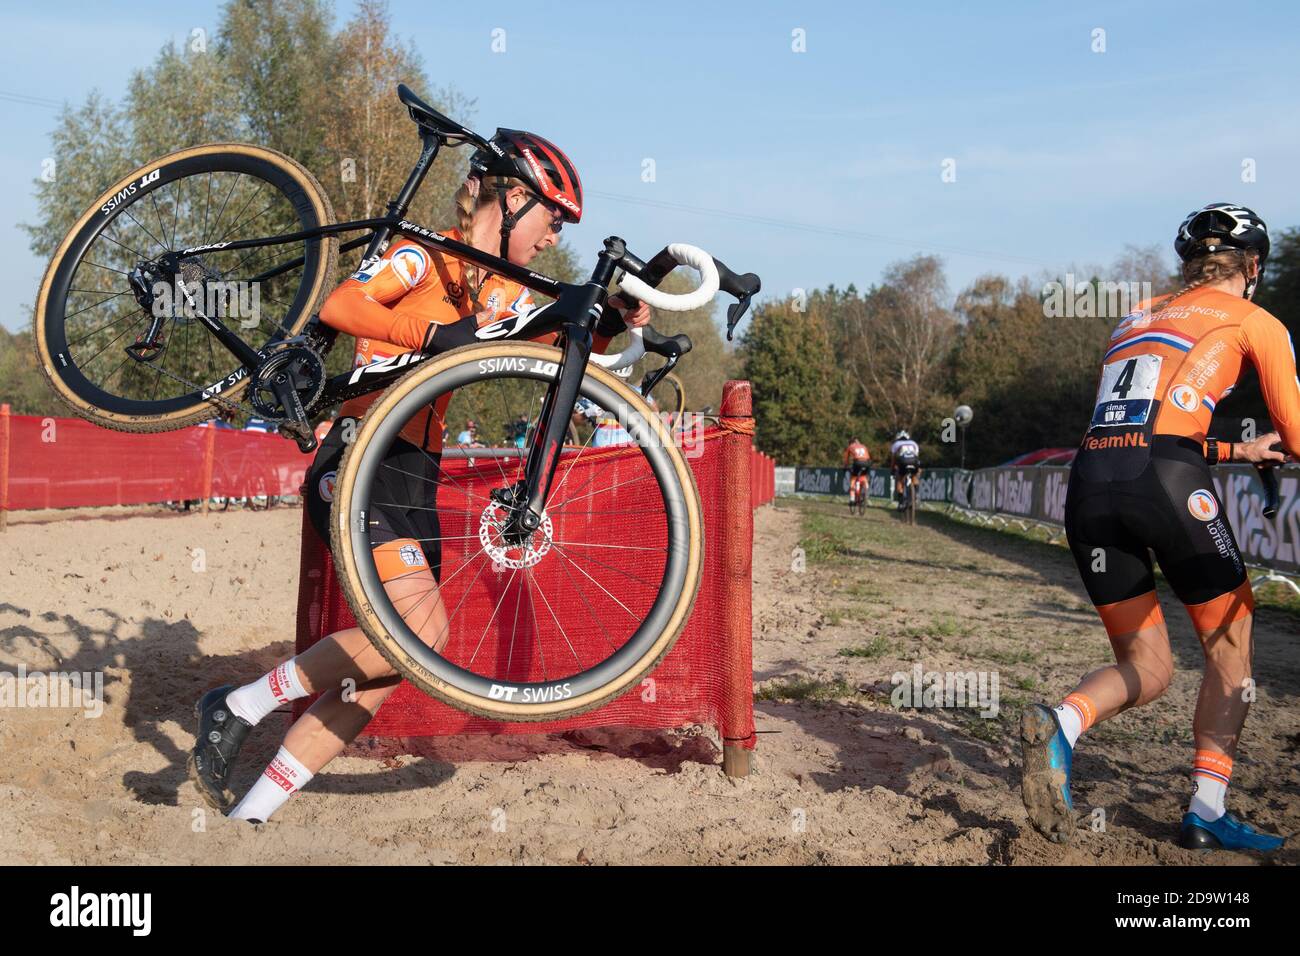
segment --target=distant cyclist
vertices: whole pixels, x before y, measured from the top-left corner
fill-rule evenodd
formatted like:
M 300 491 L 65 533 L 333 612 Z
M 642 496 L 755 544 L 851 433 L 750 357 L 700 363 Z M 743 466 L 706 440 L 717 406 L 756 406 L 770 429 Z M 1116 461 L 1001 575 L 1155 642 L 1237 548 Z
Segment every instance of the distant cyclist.
M 890 449 L 890 466 L 894 476 L 899 509 L 904 508 L 904 475 L 910 471 L 919 476 L 920 470 L 920 446 L 912 439 L 906 430 L 899 430 Z
M 858 500 L 865 500 L 866 494 L 866 478 L 869 474 L 871 459 L 869 449 L 854 436 L 844 451 L 843 456 L 844 467 L 849 470 L 851 487 L 860 486 L 859 496 Z
M 1290 337 L 1280 321 L 1250 302 L 1271 248 L 1265 223 L 1245 207 L 1216 203 L 1194 212 L 1180 226 L 1175 242 L 1185 286 L 1177 293 L 1142 304 L 1118 324 L 1104 359 L 1094 413 L 1072 467 L 1065 507 L 1065 528 L 1083 582 L 1108 632 L 1116 663 L 1091 672 L 1055 709 L 1032 704 L 1021 717 L 1024 758 L 1022 795 L 1032 824 L 1051 839 L 1066 841 L 1074 825 L 1070 786 L 1072 751 L 1080 735 L 1098 722 L 1158 698 L 1169 685 L 1174 666 L 1164 619 L 1157 599 L 1150 551 L 1188 612 L 1205 652 L 1205 669 L 1193 721 L 1195 747 L 1190 804 L 1182 820 L 1179 843 L 1186 848 L 1277 849 L 1284 839 L 1255 830 L 1224 810 L 1239 735 L 1249 707 L 1246 689 L 1251 673 L 1253 595 L 1243 562 L 1206 463 L 1281 461 L 1284 455 L 1269 450 L 1280 436 L 1273 432 L 1244 444 L 1206 439 L 1215 404 L 1232 390 L 1247 359 L 1257 370 L 1263 396 L 1287 452 L 1300 451 L 1300 389 Z

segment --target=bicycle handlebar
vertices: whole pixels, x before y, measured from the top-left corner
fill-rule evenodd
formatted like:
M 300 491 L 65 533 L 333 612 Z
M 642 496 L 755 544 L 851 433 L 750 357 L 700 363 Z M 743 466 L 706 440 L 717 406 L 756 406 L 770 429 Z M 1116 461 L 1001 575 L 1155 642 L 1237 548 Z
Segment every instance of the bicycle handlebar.
M 699 308 L 711 301 L 721 287 L 719 263 L 705 251 L 689 244 L 675 243 L 666 247 L 648 265 L 625 251 L 623 259 L 626 269 L 616 284 L 620 295 L 635 302 L 639 300 L 662 311 L 677 312 Z M 644 356 L 647 351 L 667 357 L 684 354 L 692 348 L 689 338 L 683 335 L 666 337 L 648 328 L 633 328 L 629 330 L 631 341 L 623 351 L 612 355 L 592 354 L 589 361 L 614 372 L 628 368 Z M 655 288 L 678 264 L 690 266 L 700 274 L 700 284 L 692 291 L 685 293 L 668 293 Z
M 701 280 L 697 288 L 687 293 L 666 293 L 656 288 L 657 280 L 654 285 L 626 271 L 617 284 L 620 290 L 661 311 L 687 311 L 704 306 L 712 300 L 720 288 L 720 277 L 716 262 L 709 254 L 695 246 L 682 243 L 675 243 L 666 247 L 665 252 L 678 264 L 689 266 L 699 272 Z

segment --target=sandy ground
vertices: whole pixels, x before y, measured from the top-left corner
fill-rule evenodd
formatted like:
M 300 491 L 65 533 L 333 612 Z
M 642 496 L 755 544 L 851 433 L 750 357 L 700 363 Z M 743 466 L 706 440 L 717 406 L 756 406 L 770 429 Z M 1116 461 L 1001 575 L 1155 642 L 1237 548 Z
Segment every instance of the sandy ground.
M 784 502 L 756 512 L 754 652 L 759 742 L 753 775 L 739 782 L 722 776 L 717 741 L 699 729 L 657 734 L 609 730 L 531 737 L 358 742 L 267 824 L 256 827 L 206 812 L 185 772 L 195 698 L 217 682 L 251 679 L 291 651 L 300 516 L 296 508 L 202 516 L 121 510 L 16 515 L 0 540 L 0 669 L 103 671 L 105 684 L 102 716 L 69 709 L 0 708 L 0 861 L 4 863 L 750 863 L 1067 864 L 1250 863 L 1250 855 L 1188 853 L 1171 843 L 1185 799 L 1200 652 L 1183 614 L 1167 602 L 1178 672 L 1169 694 L 1086 734 L 1077 752 L 1075 798 L 1086 827 L 1068 847 L 1049 844 L 1028 827 L 1019 798 L 1013 729 L 1025 701 L 1059 698 L 1082 673 L 1107 660 L 1107 645 L 1063 549 L 926 515 L 910 533 L 882 509 L 854 519 L 832 503 Z M 1256 676 L 1261 686 L 1239 752 L 1229 806 L 1269 829 L 1300 831 L 1297 617 L 1263 608 L 1257 630 Z M 999 714 L 985 720 L 969 709 L 901 710 L 890 705 L 891 676 L 919 663 L 928 671 L 982 671 L 999 676 Z M 253 734 L 232 784 L 242 794 L 279 744 L 286 718 L 273 714 Z M 1294 864 L 1299 852 L 1288 848 L 1274 860 Z

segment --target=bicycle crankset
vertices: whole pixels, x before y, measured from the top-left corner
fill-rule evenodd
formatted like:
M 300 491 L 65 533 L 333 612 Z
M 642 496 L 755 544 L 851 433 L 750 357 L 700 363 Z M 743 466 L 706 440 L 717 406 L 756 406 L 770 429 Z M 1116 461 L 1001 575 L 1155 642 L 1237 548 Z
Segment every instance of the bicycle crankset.
M 325 382 L 324 360 L 314 349 L 304 344 L 291 344 L 272 352 L 252 375 L 248 389 L 249 402 L 259 415 L 280 425 L 281 430 L 292 436 L 304 452 L 312 450 L 317 444 L 309 423 L 310 413 L 323 391 Z

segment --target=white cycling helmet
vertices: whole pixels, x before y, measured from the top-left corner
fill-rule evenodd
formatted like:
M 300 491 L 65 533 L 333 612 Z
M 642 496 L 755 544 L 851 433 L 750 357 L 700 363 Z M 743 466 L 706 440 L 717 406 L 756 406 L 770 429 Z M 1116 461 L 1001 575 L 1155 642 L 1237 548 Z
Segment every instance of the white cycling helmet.
M 906 440 L 910 440 L 910 436 L 906 430 L 902 430 L 897 433 L 895 440 L 898 441 Z

